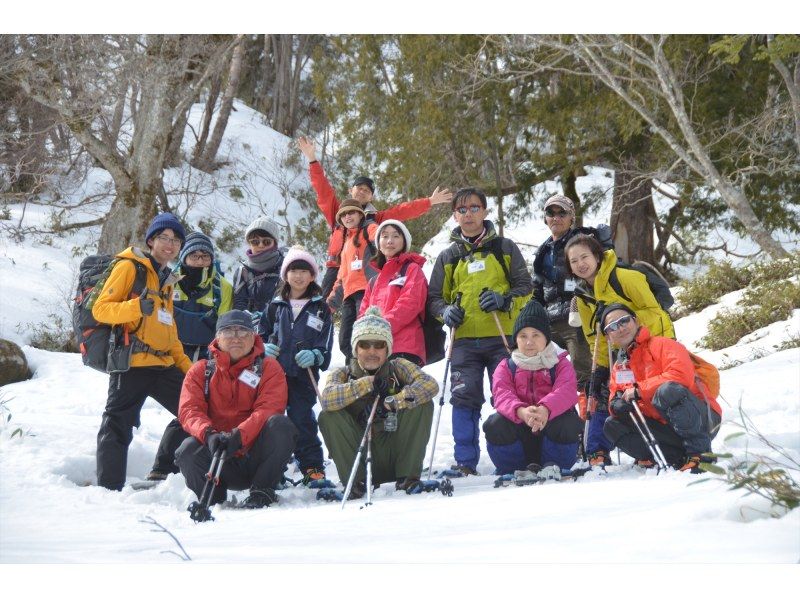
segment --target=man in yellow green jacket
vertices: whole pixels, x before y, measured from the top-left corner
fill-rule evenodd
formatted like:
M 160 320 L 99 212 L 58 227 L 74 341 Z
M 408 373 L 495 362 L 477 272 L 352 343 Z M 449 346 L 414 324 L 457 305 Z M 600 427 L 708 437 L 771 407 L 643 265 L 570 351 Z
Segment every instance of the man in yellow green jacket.
M 516 317 L 532 295 L 532 281 L 521 252 L 514 242 L 496 235 L 493 223 L 485 219 L 487 207 L 486 195 L 478 189 L 466 188 L 458 191 L 452 201 L 453 217 L 458 224 L 451 234 L 452 244 L 438 256 L 431 275 L 428 293 L 431 311 L 453 330 L 451 364 L 451 381 L 452 427 L 455 444 L 455 462 L 450 471 L 457 475 L 476 474 L 480 455 L 479 430 L 480 411 L 483 403 L 484 369 L 488 373 L 490 380 L 498 363 L 508 355 L 505 342 L 512 332 Z M 460 296 L 460 304 L 455 303 Z
M 130 367 L 126 372 L 110 374 L 108 397 L 97 439 L 97 485 L 120 491 L 125 484 L 128 446 L 132 440 L 132 428 L 140 426 L 140 411 L 147 396 L 152 397 L 171 413 L 177 416 L 180 391 L 184 376 L 193 363 L 184 353 L 173 315 L 173 281 L 168 263 L 175 258 L 185 237 L 184 228 L 173 214 L 165 213 L 156 216 L 148 227 L 145 239 L 149 252 L 132 246 L 118 254 L 119 260 L 110 273 L 92 309 L 92 314 L 99 323 L 123 326 L 125 340 L 130 350 Z M 175 418 L 167 427 L 161 440 L 152 471 L 148 479 L 158 480 L 178 471 L 174 463 L 174 451 L 187 436 Z M 137 267 L 135 261 L 146 270 L 145 289 L 135 295 L 134 290 Z

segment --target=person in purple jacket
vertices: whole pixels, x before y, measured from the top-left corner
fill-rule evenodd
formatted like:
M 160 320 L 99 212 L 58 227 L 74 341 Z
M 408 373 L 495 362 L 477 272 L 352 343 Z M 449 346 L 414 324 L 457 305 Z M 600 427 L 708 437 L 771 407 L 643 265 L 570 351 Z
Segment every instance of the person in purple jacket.
M 555 465 L 562 469 L 569 469 L 575 464 L 582 423 L 575 408 L 577 401 L 577 387 L 576 374 L 567 352 L 551 341 L 549 318 L 544 308 L 537 301 L 530 301 L 522 310 L 515 322 L 513 336 L 516 345 L 510 357 L 500 362 L 493 375 L 492 392 L 496 413 L 487 418 L 483 426 L 489 456 L 496 468 L 496 475 L 510 474 L 525 469 L 536 471 L 540 468 Z

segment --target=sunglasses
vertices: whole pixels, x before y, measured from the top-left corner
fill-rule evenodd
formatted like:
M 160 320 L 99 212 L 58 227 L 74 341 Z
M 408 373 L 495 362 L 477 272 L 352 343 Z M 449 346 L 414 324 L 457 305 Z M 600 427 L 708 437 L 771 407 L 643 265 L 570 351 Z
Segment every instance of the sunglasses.
M 267 238 L 261 237 L 254 237 L 250 239 L 249 238 L 248 242 L 251 246 L 255 247 L 259 246 L 263 246 L 267 248 L 272 247 L 275 243 L 275 239 L 268 237 Z
M 252 329 L 236 326 L 234 327 L 228 327 L 221 330 L 216 333 L 219 337 L 228 339 L 233 338 L 244 338 L 255 333 Z
M 605 334 L 615 332 L 632 321 L 633 316 L 627 315 L 616 320 L 605 326 L 604 331 Z
M 358 340 L 357 347 L 364 350 L 369 349 L 386 349 L 387 345 L 386 341 L 378 340 L 364 340 L 359 342 Z
M 545 215 L 550 218 L 564 218 L 568 216 L 568 212 L 561 210 L 555 211 L 557 210 L 549 210 L 549 209 L 545 211 Z
M 462 206 L 455 209 L 456 212 L 463 215 L 467 213 L 468 211 L 474 214 L 478 213 L 484 207 L 481 205 L 472 205 L 470 206 Z

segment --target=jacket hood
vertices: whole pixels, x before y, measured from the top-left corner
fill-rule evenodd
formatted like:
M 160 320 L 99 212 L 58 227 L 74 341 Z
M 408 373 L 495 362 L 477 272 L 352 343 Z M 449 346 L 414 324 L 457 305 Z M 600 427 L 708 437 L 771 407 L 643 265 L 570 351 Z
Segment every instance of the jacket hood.
M 426 259 L 419 254 L 405 252 L 391 258 L 385 262 L 384 267 L 390 266 L 390 264 L 397 264 L 397 268 L 398 270 L 407 263 L 414 263 L 419 265 L 421 269 L 426 262 Z M 376 260 L 372 260 L 370 263 L 378 270 L 383 270 L 377 264 Z

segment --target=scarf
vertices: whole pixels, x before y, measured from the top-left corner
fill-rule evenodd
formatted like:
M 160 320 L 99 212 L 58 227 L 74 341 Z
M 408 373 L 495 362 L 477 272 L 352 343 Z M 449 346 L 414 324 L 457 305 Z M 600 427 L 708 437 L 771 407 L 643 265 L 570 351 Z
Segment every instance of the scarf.
M 277 271 L 283 256 L 278 250 L 277 245 L 272 248 L 254 255 L 249 248 L 246 253 L 247 259 L 247 265 L 253 270 L 260 273 L 276 270 Z
M 187 296 L 192 294 L 207 278 L 207 274 L 206 270 L 211 269 L 208 267 L 192 267 L 182 263 L 181 268 L 181 272 L 184 276 L 178 283 L 179 286 Z
M 553 342 L 549 342 L 543 351 L 533 356 L 527 357 L 518 349 L 513 350 L 511 357 L 515 364 L 521 369 L 533 371 L 543 369 L 550 369 L 558 363 L 559 359 L 557 349 Z

